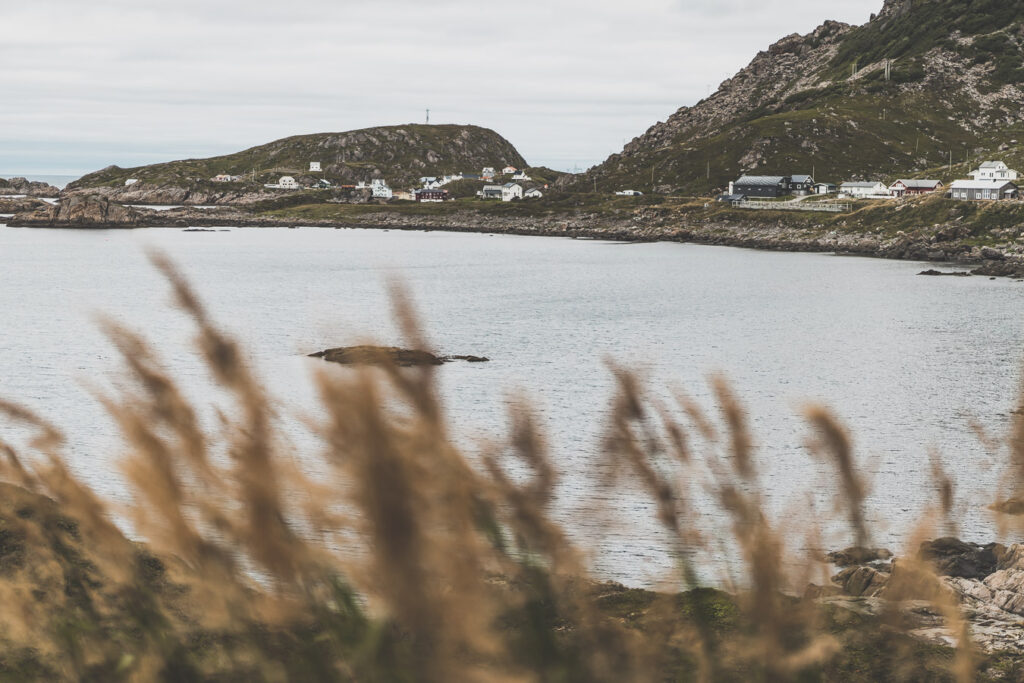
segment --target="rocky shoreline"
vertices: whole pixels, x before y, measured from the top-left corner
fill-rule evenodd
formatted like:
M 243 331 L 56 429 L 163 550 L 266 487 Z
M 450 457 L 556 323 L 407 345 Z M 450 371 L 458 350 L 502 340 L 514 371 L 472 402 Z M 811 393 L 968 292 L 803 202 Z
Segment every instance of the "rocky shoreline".
M 645 208 L 626 215 L 583 211 L 569 215 L 548 212 L 532 216 L 494 216 L 467 208 L 431 215 L 382 210 L 336 219 L 308 219 L 256 214 L 244 207 L 224 206 L 206 210 L 184 207 L 163 211 L 125 207 L 104 197 L 73 194 L 56 206 L 21 212 L 6 222 L 11 227 L 127 228 L 140 227 L 188 228 L 261 227 L 289 227 L 358 228 L 546 236 L 636 242 L 668 241 L 778 251 L 831 253 L 889 259 L 951 264 L 970 268 L 973 274 L 997 277 L 1024 278 L 1024 256 L 971 242 L 968 235 L 940 226 L 887 234 L 789 225 L 778 219 L 759 220 L 752 216 L 744 221 L 707 220 L 658 208 Z

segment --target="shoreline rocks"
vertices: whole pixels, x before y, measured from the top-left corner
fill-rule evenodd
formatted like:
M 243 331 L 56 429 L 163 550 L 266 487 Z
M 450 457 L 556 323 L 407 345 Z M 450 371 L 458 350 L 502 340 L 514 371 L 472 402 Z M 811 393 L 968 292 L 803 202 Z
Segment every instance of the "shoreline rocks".
M 61 202 L 55 205 L 42 207 L 28 213 L 20 213 L 8 221 L 8 226 L 30 226 L 82 228 L 123 228 L 140 227 L 143 216 L 139 211 L 112 202 L 104 197 L 92 195 L 75 195 L 68 197 L 64 197 Z

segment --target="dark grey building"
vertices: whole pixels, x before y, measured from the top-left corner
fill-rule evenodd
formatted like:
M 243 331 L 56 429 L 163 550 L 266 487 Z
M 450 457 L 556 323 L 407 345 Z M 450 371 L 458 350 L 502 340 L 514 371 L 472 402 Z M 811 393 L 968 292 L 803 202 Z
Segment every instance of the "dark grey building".
M 792 175 L 790 182 L 790 189 L 793 195 L 808 195 L 813 193 L 815 183 L 813 177 L 809 175 Z
M 1019 189 L 1015 183 L 1002 180 L 957 180 L 951 186 L 951 198 L 957 200 L 1003 200 L 1019 198 Z
M 773 198 L 790 194 L 791 176 L 743 176 L 736 181 L 730 184 L 729 194 L 743 195 L 749 198 L 762 197 Z

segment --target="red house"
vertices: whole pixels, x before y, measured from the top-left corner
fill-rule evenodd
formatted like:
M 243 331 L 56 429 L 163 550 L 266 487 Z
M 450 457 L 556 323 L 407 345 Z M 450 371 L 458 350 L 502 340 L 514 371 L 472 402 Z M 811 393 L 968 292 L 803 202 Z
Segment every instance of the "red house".
M 937 180 L 921 180 L 899 179 L 889 187 L 889 191 L 892 196 L 897 197 L 928 194 L 943 188 L 943 183 Z

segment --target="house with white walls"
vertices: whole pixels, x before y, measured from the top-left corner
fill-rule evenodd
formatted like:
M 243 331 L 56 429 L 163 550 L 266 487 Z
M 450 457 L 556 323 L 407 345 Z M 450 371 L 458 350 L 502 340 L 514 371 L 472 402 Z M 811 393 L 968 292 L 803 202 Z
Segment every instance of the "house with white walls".
M 517 183 L 507 183 L 502 186 L 502 201 L 508 202 L 517 199 L 523 199 L 523 187 Z
M 1014 181 L 1018 179 L 1019 175 L 1016 170 L 1009 169 L 1007 165 L 1001 161 L 986 161 L 980 165 L 978 169 L 974 170 L 970 174 L 975 181 L 997 180 L 1004 181 Z
M 388 186 L 386 181 L 380 178 L 371 180 L 370 189 L 374 198 L 391 199 L 393 196 L 393 190 Z
M 882 182 L 874 181 L 853 181 L 841 183 L 839 190 L 840 194 L 853 198 L 891 198 L 888 186 Z

